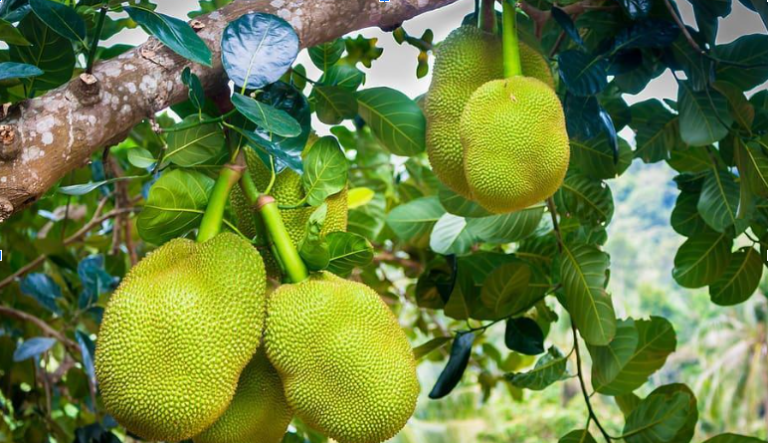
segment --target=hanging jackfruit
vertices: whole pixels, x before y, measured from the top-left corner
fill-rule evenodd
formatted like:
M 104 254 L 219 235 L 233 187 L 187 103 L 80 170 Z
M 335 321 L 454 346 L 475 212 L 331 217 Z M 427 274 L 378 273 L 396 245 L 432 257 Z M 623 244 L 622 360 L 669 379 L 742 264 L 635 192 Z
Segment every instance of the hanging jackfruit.
M 201 434 L 193 438 L 194 443 L 281 443 L 293 415 L 287 403 L 279 376 L 267 359 L 264 351 L 261 347 L 241 374 L 235 395 L 227 410 L 211 427 Z
M 562 183 L 569 164 L 570 150 L 564 114 L 558 97 L 548 85 L 536 79 L 518 76 L 507 79 L 491 81 L 478 88 L 467 103 L 460 119 L 460 132 L 465 154 L 464 162 L 467 181 L 474 199 L 487 210 L 496 213 L 508 213 L 541 202 L 555 193 Z
M 419 390 L 414 356 L 408 342 L 395 317 L 376 292 L 363 284 L 342 279 L 329 273 L 320 273 L 300 283 L 283 285 L 272 294 L 269 300 L 265 344 L 268 358 L 277 370 L 284 384 L 286 397 L 295 414 L 308 425 L 341 443 L 378 443 L 391 438 L 403 427 L 414 410 Z
M 178 441 L 190 438 L 209 427 L 226 409 L 234 394 L 240 374 L 259 346 L 266 308 L 265 290 L 266 286 L 264 265 L 257 251 L 246 241 L 232 233 L 223 233 L 201 244 L 182 238 L 172 240 L 151 253 L 130 271 L 109 300 L 98 337 L 95 359 L 95 368 L 105 408 L 120 424 L 146 440 Z
M 433 171 L 443 183 L 455 192 L 467 198 L 472 198 L 465 176 L 463 161 L 463 149 L 461 144 L 458 123 L 465 105 L 474 91 L 488 81 L 503 78 L 502 42 L 499 36 L 485 32 L 477 27 L 465 25 L 455 30 L 439 45 L 436 54 L 432 80 L 425 102 L 425 115 L 427 119 L 427 151 Z M 523 74 L 537 78 L 554 88 L 554 82 L 548 63 L 539 53 L 521 42 L 520 47 L 520 55 Z

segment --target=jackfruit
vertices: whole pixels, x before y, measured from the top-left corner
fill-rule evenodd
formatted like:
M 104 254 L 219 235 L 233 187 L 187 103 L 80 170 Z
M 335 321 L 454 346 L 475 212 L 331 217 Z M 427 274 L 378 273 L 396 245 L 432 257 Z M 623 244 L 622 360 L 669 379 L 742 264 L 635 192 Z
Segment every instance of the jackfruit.
M 287 403 L 279 376 L 267 359 L 264 349 L 260 348 L 241 374 L 234 397 L 227 410 L 211 427 L 201 434 L 193 438 L 194 443 L 281 443 L 293 415 Z
M 286 169 L 277 174 L 271 193 L 279 206 L 292 206 L 298 204 L 305 197 L 300 175 L 290 169 Z M 347 227 L 348 205 L 347 187 L 343 190 L 326 198 L 327 214 L 320 235 L 326 235 L 332 232 L 345 232 Z M 252 238 L 257 235 L 258 231 L 256 227 L 259 215 L 249 206 L 245 197 L 237 186 L 231 193 L 230 202 L 236 217 L 237 228 L 246 236 Z M 280 213 L 287 230 L 295 246 L 304 238 L 306 231 L 306 224 L 316 207 L 305 206 L 291 209 L 280 209 Z M 247 164 L 258 190 L 267 190 L 271 177 L 271 172 L 251 149 L 245 151 Z M 279 278 L 280 274 L 279 266 L 268 248 L 262 248 L 261 252 L 267 269 L 267 275 L 271 278 Z M 302 154 L 306 155 L 317 138 L 313 133 Z
M 223 233 L 203 243 L 180 238 L 172 240 L 148 255 L 128 273 L 108 302 L 99 334 L 95 357 L 95 368 L 105 408 L 121 425 L 146 440 L 180 441 L 195 436 L 213 424 L 226 409 L 234 394 L 240 374 L 259 346 L 266 308 L 266 279 L 262 259 L 250 243 L 231 233 Z
M 437 48 L 432 80 L 425 102 L 425 115 L 427 119 L 427 131 L 426 136 L 427 152 L 433 171 L 444 184 L 455 192 L 467 198 L 472 198 L 465 176 L 463 161 L 463 149 L 460 139 L 458 123 L 466 103 L 477 88 L 489 81 L 503 78 L 502 42 L 499 36 L 485 32 L 474 26 L 461 26 L 450 34 Z M 548 62 L 537 52 L 521 42 L 519 46 L 522 70 L 524 75 L 535 77 L 554 88 L 554 82 Z
M 462 114 L 460 124 L 461 139 L 465 152 L 464 158 L 467 181 L 474 199 L 487 210 L 496 213 L 505 213 L 519 210 L 546 199 L 555 193 L 562 183 L 568 168 L 570 151 L 565 119 L 561 104 L 555 92 L 546 84 L 536 79 L 518 76 L 509 79 L 489 81 L 473 93 Z
M 297 417 L 313 428 L 341 443 L 378 443 L 393 437 L 405 424 L 413 413 L 420 388 L 417 380 L 415 359 L 406 337 L 394 315 L 374 290 L 360 283 L 345 280 L 328 273 L 319 273 L 300 283 L 282 285 L 269 297 L 265 343 L 267 356 L 278 372 L 283 382 L 287 400 Z

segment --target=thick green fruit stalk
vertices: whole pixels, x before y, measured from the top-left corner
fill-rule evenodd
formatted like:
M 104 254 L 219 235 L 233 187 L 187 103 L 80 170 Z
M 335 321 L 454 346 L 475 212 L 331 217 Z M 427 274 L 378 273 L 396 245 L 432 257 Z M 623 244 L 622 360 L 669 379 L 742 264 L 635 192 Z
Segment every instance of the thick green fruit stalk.
M 187 239 L 174 239 L 151 253 L 130 271 L 112 296 L 106 308 L 97 343 L 95 366 L 105 408 L 117 421 L 129 430 L 147 440 L 179 441 L 193 437 L 212 425 L 226 409 L 234 394 L 240 374 L 258 348 L 264 324 L 266 279 L 262 259 L 250 243 L 231 233 L 222 233 L 203 243 L 196 243 Z
M 194 443 L 280 443 L 293 416 L 284 394 L 282 383 L 276 371 L 266 358 L 265 350 L 261 347 L 241 374 L 235 395 L 226 412 L 209 428 L 201 434 L 193 438 Z
M 570 150 L 564 115 L 559 98 L 549 86 L 537 79 L 516 76 L 505 80 L 496 80 L 486 83 L 473 94 L 466 106 L 460 120 L 461 139 L 465 152 L 465 172 L 472 195 L 481 206 L 494 213 L 505 213 L 515 211 L 543 201 L 555 193 L 562 183 L 569 164 Z
M 296 415 L 310 426 L 341 443 L 377 443 L 387 440 L 399 432 L 413 413 L 419 392 L 415 360 L 408 342 L 395 317 L 376 292 L 362 284 L 345 280 L 328 273 L 320 273 L 300 283 L 283 285 L 272 294 L 269 300 L 265 344 L 269 360 L 274 365 L 283 381 L 287 400 Z
M 425 114 L 427 118 L 427 151 L 433 171 L 443 183 L 455 192 L 467 198 L 473 198 L 465 176 L 463 159 L 464 153 L 461 142 L 458 123 L 467 102 L 474 91 L 486 82 L 504 77 L 502 50 L 502 42 L 499 36 L 485 32 L 473 26 L 462 26 L 451 33 L 439 46 L 436 55 L 432 81 L 425 101 Z M 523 74 L 539 79 L 554 88 L 554 82 L 548 63 L 540 54 L 522 43 L 519 48 Z

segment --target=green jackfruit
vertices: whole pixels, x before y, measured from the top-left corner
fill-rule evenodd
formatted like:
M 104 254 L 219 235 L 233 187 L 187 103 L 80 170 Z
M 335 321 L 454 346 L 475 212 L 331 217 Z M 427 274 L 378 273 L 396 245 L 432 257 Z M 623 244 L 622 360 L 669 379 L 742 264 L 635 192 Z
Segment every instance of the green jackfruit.
M 208 428 L 226 409 L 234 394 L 240 374 L 259 346 L 266 308 L 266 284 L 264 264 L 257 251 L 246 241 L 232 233 L 223 233 L 201 244 L 187 239 L 174 239 L 152 252 L 129 272 L 112 296 L 106 308 L 97 343 L 95 366 L 105 408 L 120 424 L 146 440 L 178 441 L 190 438 Z
M 226 412 L 207 430 L 193 439 L 194 443 L 281 443 L 293 415 L 283 393 L 283 387 L 277 372 L 268 361 L 264 349 L 260 348 L 241 374 L 235 395 Z
M 499 36 L 485 32 L 474 26 L 461 26 L 450 34 L 437 48 L 432 80 L 425 102 L 425 115 L 427 119 L 427 132 L 426 137 L 427 151 L 433 171 L 443 183 L 455 192 L 467 198 L 472 198 L 464 173 L 463 157 L 464 153 L 460 138 L 458 123 L 465 105 L 474 91 L 488 81 L 503 78 L 502 42 Z M 525 75 L 537 78 L 554 88 L 554 81 L 547 61 L 535 50 L 520 42 L 521 67 Z
M 360 283 L 345 280 L 328 273 L 320 273 L 298 284 L 281 285 L 269 298 L 265 344 L 268 357 L 283 380 L 287 400 L 296 415 L 308 425 L 341 443 L 378 443 L 393 437 L 405 424 L 414 411 L 419 390 L 414 356 L 405 335 L 391 311 L 374 290 Z
M 546 84 L 536 79 L 518 76 L 508 79 L 491 81 L 478 88 L 465 106 L 460 122 L 461 139 L 465 150 L 465 172 L 472 195 L 481 206 L 494 213 L 505 213 L 519 210 L 544 200 L 554 194 L 562 183 L 568 168 L 570 153 L 569 140 L 562 106 L 555 92 Z

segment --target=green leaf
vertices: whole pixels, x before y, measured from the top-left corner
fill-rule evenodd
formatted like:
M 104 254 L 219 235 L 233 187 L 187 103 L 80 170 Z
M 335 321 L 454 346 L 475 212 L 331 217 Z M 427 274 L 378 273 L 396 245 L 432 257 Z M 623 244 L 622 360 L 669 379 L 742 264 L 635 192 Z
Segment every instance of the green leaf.
M 45 73 L 37 67 L 32 65 L 22 63 L 10 62 L 2 62 L 0 65 L 0 81 L 19 78 L 28 78 L 42 75 Z
M 746 436 L 730 433 L 726 433 L 710 438 L 703 443 L 765 443 L 765 440 L 753 437 Z
M 699 199 L 699 194 L 685 192 L 681 192 L 678 197 L 674 208 L 671 215 L 671 226 L 676 232 L 687 237 L 691 237 L 709 231 L 709 228 L 700 214 L 697 207 Z
M 615 163 L 613 149 L 608 137 L 602 135 L 585 141 L 575 139 L 571 139 L 570 145 L 571 149 L 571 162 L 582 172 L 592 178 L 597 179 L 607 179 L 614 178 L 623 172 L 621 163 Z M 619 148 L 621 153 L 629 154 L 631 159 L 631 148 L 627 142 L 623 139 L 619 139 Z
M 63 37 L 75 42 L 79 42 L 86 46 L 86 26 L 83 20 L 74 9 L 62 3 L 50 0 L 30 0 L 29 4 L 32 10 L 49 28 Z
M 164 159 L 182 167 L 189 167 L 202 164 L 222 154 L 225 146 L 225 137 L 220 127 L 215 122 L 169 133 L 167 137 L 167 149 Z M 198 120 L 198 115 L 190 115 L 178 125 L 187 125 Z
M 645 383 L 651 375 L 663 366 L 669 354 L 673 353 L 677 343 L 674 328 L 665 318 L 651 316 L 650 320 L 640 320 L 626 319 L 618 322 L 616 336 L 607 346 L 588 346 L 593 361 L 592 374 L 593 389 L 602 394 L 616 396 L 630 393 Z
M 459 217 L 445 212 L 440 218 L 435 225 L 430 235 L 430 248 L 437 253 L 446 255 L 451 254 L 464 254 L 470 248 L 473 243 L 473 238 L 467 228 L 467 221 L 463 217 Z
M 58 192 L 62 194 L 76 196 L 84 195 L 91 192 L 104 185 L 120 181 L 125 181 L 139 178 L 143 178 L 146 176 L 122 176 L 124 177 L 119 177 L 101 181 L 75 185 L 63 186 L 58 189 Z
M 687 146 L 680 144 L 670 151 L 667 163 L 673 168 L 679 172 L 689 172 L 693 173 L 705 171 L 710 168 L 712 164 L 708 152 L 708 147 L 701 147 Z
M 195 171 L 174 170 L 164 173 L 150 188 L 149 197 L 143 209 L 137 218 L 137 228 L 142 238 L 150 243 L 161 244 L 171 239 L 182 236 L 198 226 L 214 184 L 213 179 Z
M 304 173 L 302 177 L 302 185 L 304 189 L 307 203 L 313 206 L 317 206 L 323 203 L 328 196 L 338 193 L 347 185 L 348 161 L 335 138 L 331 136 L 321 138 L 313 144 L 304 161 Z
M 702 218 L 710 227 L 719 232 L 725 232 L 727 228 L 736 225 L 738 221 L 737 217 L 739 206 L 740 188 L 734 176 L 728 171 L 717 169 L 712 169 L 707 174 L 697 206 L 699 212 Z M 738 223 L 745 228 L 746 224 Z M 742 230 L 737 227 L 737 233 Z
M 353 66 L 341 65 L 335 65 L 325 72 L 320 80 L 321 85 L 334 86 L 352 92 L 356 91 L 359 86 L 365 81 L 365 74 L 361 71 Z
M 447 212 L 458 216 L 470 218 L 488 217 L 493 215 L 475 202 L 464 197 L 456 193 L 445 186 L 440 186 L 438 193 L 440 202 Z
M 413 348 L 414 357 L 418 361 L 432 352 L 443 347 L 448 343 L 452 341 L 452 337 L 436 337 L 423 344 Z
M 335 39 L 335 40 L 317 45 L 308 50 L 310 58 L 314 65 L 319 69 L 326 71 L 339 61 L 345 49 L 344 39 Z
M 125 6 L 124 9 L 133 20 L 144 27 L 147 31 L 176 53 L 194 62 L 210 67 L 212 62 L 212 53 L 205 43 L 186 22 L 139 6 Z
M 556 347 L 553 346 L 548 349 L 547 353 L 538 360 L 533 369 L 527 372 L 506 374 L 505 377 L 513 386 L 523 389 L 537 390 L 542 390 L 554 383 L 563 379 L 566 377 L 566 372 L 567 360 L 563 355 Z
M 738 124 L 742 128 L 746 130 L 750 130 L 754 122 L 755 112 L 754 106 L 748 101 L 741 89 L 730 83 L 722 81 L 718 81 L 713 84 L 714 88 L 724 95 L 729 105 L 729 110 L 732 117 Z
M 745 183 L 751 192 L 763 198 L 768 198 L 768 157 L 760 146 L 763 142 L 744 144 L 739 138 L 735 138 L 734 145 L 734 154 L 736 163 L 740 174 L 743 178 L 742 187 Z
M 697 418 L 696 399 L 690 391 L 677 385 L 667 385 L 656 389 L 637 405 L 626 421 L 623 433 L 627 443 L 657 443 L 690 441 L 693 435 L 690 422 L 692 417 L 694 427 Z
M 316 113 L 319 120 L 323 123 L 330 125 L 335 125 L 340 123 L 344 120 L 354 118 L 358 112 L 358 103 L 353 92 L 343 88 L 334 86 L 315 85 L 309 98 L 314 100 Z
M 520 262 L 513 262 L 502 265 L 489 274 L 482 285 L 481 299 L 483 304 L 493 312 L 496 317 L 501 318 L 519 314 L 530 308 L 538 299 L 528 289 L 532 272 L 527 264 Z
M 712 231 L 708 231 L 687 239 L 676 253 L 674 261 L 673 277 L 677 283 L 686 288 L 697 288 L 705 286 L 715 281 L 725 272 L 730 260 L 730 254 L 733 241 L 729 235 Z
M 127 153 L 127 159 L 130 164 L 134 166 L 139 168 L 146 169 L 151 168 L 155 164 L 157 159 L 153 156 L 151 152 L 144 148 L 136 147 L 128 150 Z
M 18 29 L 24 37 L 30 42 L 33 46 L 22 46 L 10 45 L 10 61 L 37 66 L 45 73 L 25 81 L 28 90 L 43 91 L 55 88 L 69 81 L 72 75 L 75 63 L 75 56 L 71 42 L 52 31 L 33 14 L 29 14 L 20 22 Z
M 680 81 L 678 91 L 678 100 L 680 120 L 680 132 L 683 142 L 692 146 L 706 146 L 722 140 L 728 133 L 730 126 L 733 122 L 733 118 L 728 109 L 728 101 L 721 93 L 714 89 L 708 89 L 701 91 L 695 91 L 687 81 Z
M 597 345 L 608 345 L 616 334 L 616 318 L 611 298 L 605 288 L 610 259 L 607 253 L 601 251 L 595 246 L 584 244 L 563 245 L 562 253 L 558 258 L 560 278 L 564 291 L 565 305 L 581 335 L 588 344 Z
M 10 45 L 23 46 L 28 46 L 32 44 L 19 32 L 19 30 L 6 20 L 0 19 L 0 40 Z
M 519 241 L 524 239 L 531 235 L 538 227 L 544 213 L 545 205 L 536 205 L 522 210 L 504 214 L 487 217 L 477 218 L 472 218 L 467 220 L 467 228 L 475 239 L 482 242 L 498 244 L 509 243 Z
M 679 147 L 682 143 L 679 130 L 679 117 L 673 114 L 658 100 L 653 99 L 636 104 L 631 107 L 632 117 L 632 125 L 637 131 L 636 139 L 637 145 L 635 152 L 635 157 L 640 158 L 646 163 L 652 163 L 668 159 L 670 150 Z
M 567 434 L 559 439 L 557 443 L 597 443 L 597 442 L 587 429 L 580 429 L 571 431 Z
M 399 91 L 384 87 L 360 90 L 356 94 L 359 106 L 358 112 L 365 122 L 369 125 L 376 136 L 391 153 L 403 156 L 412 156 L 425 151 L 425 141 L 426 121 L 422 111 L 415 102 Z
M 373 247 L 367 239 L 357 234 L 345 232 L 333 232 L 326 235 L 326 240 L 329 246 L 330 260 L 328 268 L 329 271 L 341 276 L 348 276 L 355 267 L 361 268 L 370 264 L 373 259 Z
M 634 393 L 629 394 L 615 396 L 614 398 L 624 417 L 628 417 L 640 403 L 643 400 Z
M 281 137 L 295 137 L 301 134 L 302 128 L 300 124 L 291 115 L 286 112 L 247 96 L 236 93 L 231 96 L 232 103 L 239 112 L 249 120 L 265 131 Z
M 752 247 L 748 247 L 731 254 L 730 263 L 721 277 L 710 284 L 709 293 L 713 303 L 723 306 L 728 306 L 738 304 L 747 300 L 757 289 L 761 279 L 763 270 L 763 261 L 759 252 Z
M 198 111 L 202 110 L 205 104 L 205 93 L 200 80 L 196 74 L 192 73 L 190 67 L 188 66 L 183 69 L 181 77 L 183 84 L 188 87 L 188 97 L 189 101 Z
M 507 321 L 505 332 L 505 344 L 509 349 L 525 355 L 537 355 L 544 352 L 544 334 L 537 322 L 530 318 L 526 317 L 520 317 L 518 318 L 512 318 Z
M 281 18 L 271 14 L 258 12 L 246 14 L 229 23 L 222 36 L 221 48 L 222 52 L 222 63 L 228 77 L 233 81 L 236 86 L 246 89 L 260 89 L 279 80 L 282 75 L 290 69 L 299 51 L 299 39 L 291 25 Z
M 610 188 L 601 181 L 592 179 L 582 174 L 569 174 L 564 181 L 563 185 L 555 196 L 559 196 L 558 207 L 562 212 L 566 212 L 576 217 L 584 223 L 592 226 L 610 223 L 614 210 L 613 198 Z
M 445 212 L 436 196 L 419 198 L 393 208 L 388 214 L 386 218 L 386 222 L 399 238 L 407 242 L 420 243 L 424 241 L 429 235 L 435 224 Z
M 715 46 L 714 54 L 717 58 L 727 61 L 736 63 L 736 65 L 727 63 L 717 63 L 716 78 L 721 81 L 726 81 L 733 84 L 743 91 L 747 91 L 760 85 L 768 80 L 768 35 L 760 34 L 743 35 L 729 44 Z M 743 65 L 755 66 L 744 69 Z

